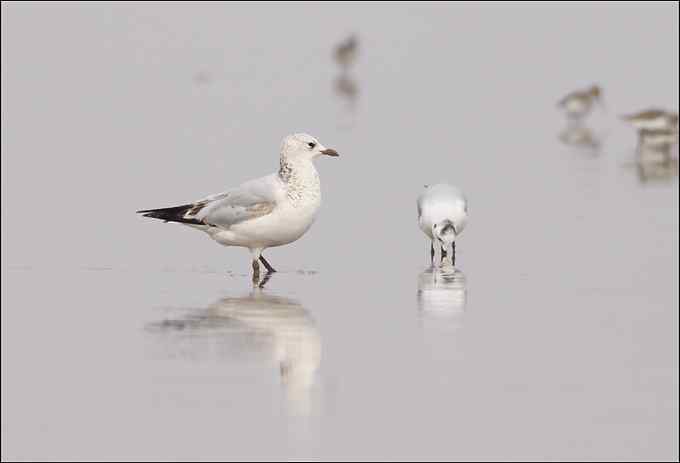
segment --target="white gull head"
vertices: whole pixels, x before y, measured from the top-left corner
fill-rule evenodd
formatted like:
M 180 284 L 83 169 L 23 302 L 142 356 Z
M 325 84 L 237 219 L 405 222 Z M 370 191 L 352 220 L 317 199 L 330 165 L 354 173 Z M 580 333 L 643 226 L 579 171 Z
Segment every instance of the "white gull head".
M 281 146 L 281 156 L 282 160 L 291 161 L 306 160 L 311 161 L 319 156 L 324 155 L 336 157 L 340 155 L 333 149 L 327 148 L 323 145 L 315 138 L 310 135 L 302 133 L 298 133 L 285 137 Z

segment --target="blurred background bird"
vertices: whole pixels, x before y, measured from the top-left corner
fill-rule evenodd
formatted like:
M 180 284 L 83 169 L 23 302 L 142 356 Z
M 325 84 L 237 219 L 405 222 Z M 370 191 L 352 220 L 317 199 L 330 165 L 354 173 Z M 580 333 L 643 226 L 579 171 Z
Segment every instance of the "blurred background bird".
M 336 61 L 341 67 L 344 70 L 348 69 L 356 60 L 358 53 L 359 44 L 357 36 L 353 34 L 336 46 L 334 50 L 334 57 Z
M 664 129 L 677 131 L 678 127 L 678 113 L 670 112 L 660 109 L 649 109 L 640 112 L 621 116 L 621 119 L 628 123 L 638 130 L 655 130 Z
M 567 95 L 558 102 L 558 106 L 562 109 L 570 120 L 577 120 L 582 118 L 589 114 L 593 107 L 594 103 L 598 103 L 604 109 L 604 104 L 602 96 L 602 90 L 598 85 L 594 85 L 585 90 L 575 91 Z

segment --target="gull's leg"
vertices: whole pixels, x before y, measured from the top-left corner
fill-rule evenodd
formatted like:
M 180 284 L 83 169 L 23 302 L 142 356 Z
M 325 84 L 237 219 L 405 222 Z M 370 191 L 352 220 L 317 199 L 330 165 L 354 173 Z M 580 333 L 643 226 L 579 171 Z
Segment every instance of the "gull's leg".
M 260 255 L 259 259 L 265 267 L 266 268 L 268 273 L 273 273 L 277 271 L 268 263 L 268 261 L 263 257 L 265 256 Z
M 431 265 L 434 266 L 434 257 L 435 255 L 434 242 L 431 242 Z
M 455 260 L 456 246 L 455 239 L 452 243 L 452 252 L 451 257 L 452 265 L 455 266 Z
M 259 264 L 257 259 L 252 260 L 252 268 L 253 272 L 252 277 L 252 281 L 254 285 L 257 285 L 259 281 L 260 277 L 260 269 Z
M 261 249 L 250 249 L 252 256 L 252 268 L 253 272 L 252 279 L 253 285 L 257 285 L 259 283 L 260 275 L 260 267 L 258 261 L 261 255 Z

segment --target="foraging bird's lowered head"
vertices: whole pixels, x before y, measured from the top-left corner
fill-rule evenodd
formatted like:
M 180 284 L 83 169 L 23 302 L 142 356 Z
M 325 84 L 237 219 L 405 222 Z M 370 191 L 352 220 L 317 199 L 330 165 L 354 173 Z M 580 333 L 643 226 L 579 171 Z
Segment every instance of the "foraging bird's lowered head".
M 450 247 L 455 240 L 457 235 L 456 228 L 452 220 L 445 219 L 441 221 L 432 225 L 432 237 L 440 242 L 442 249 Z

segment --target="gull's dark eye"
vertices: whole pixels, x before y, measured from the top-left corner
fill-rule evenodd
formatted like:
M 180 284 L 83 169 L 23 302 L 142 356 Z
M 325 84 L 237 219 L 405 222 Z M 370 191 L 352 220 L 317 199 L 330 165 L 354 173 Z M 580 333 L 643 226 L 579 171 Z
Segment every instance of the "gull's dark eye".
M 309 142 L 308 145 L 310 149 L 313 149 L 316 145 L 317 144 L 313 142 Z

